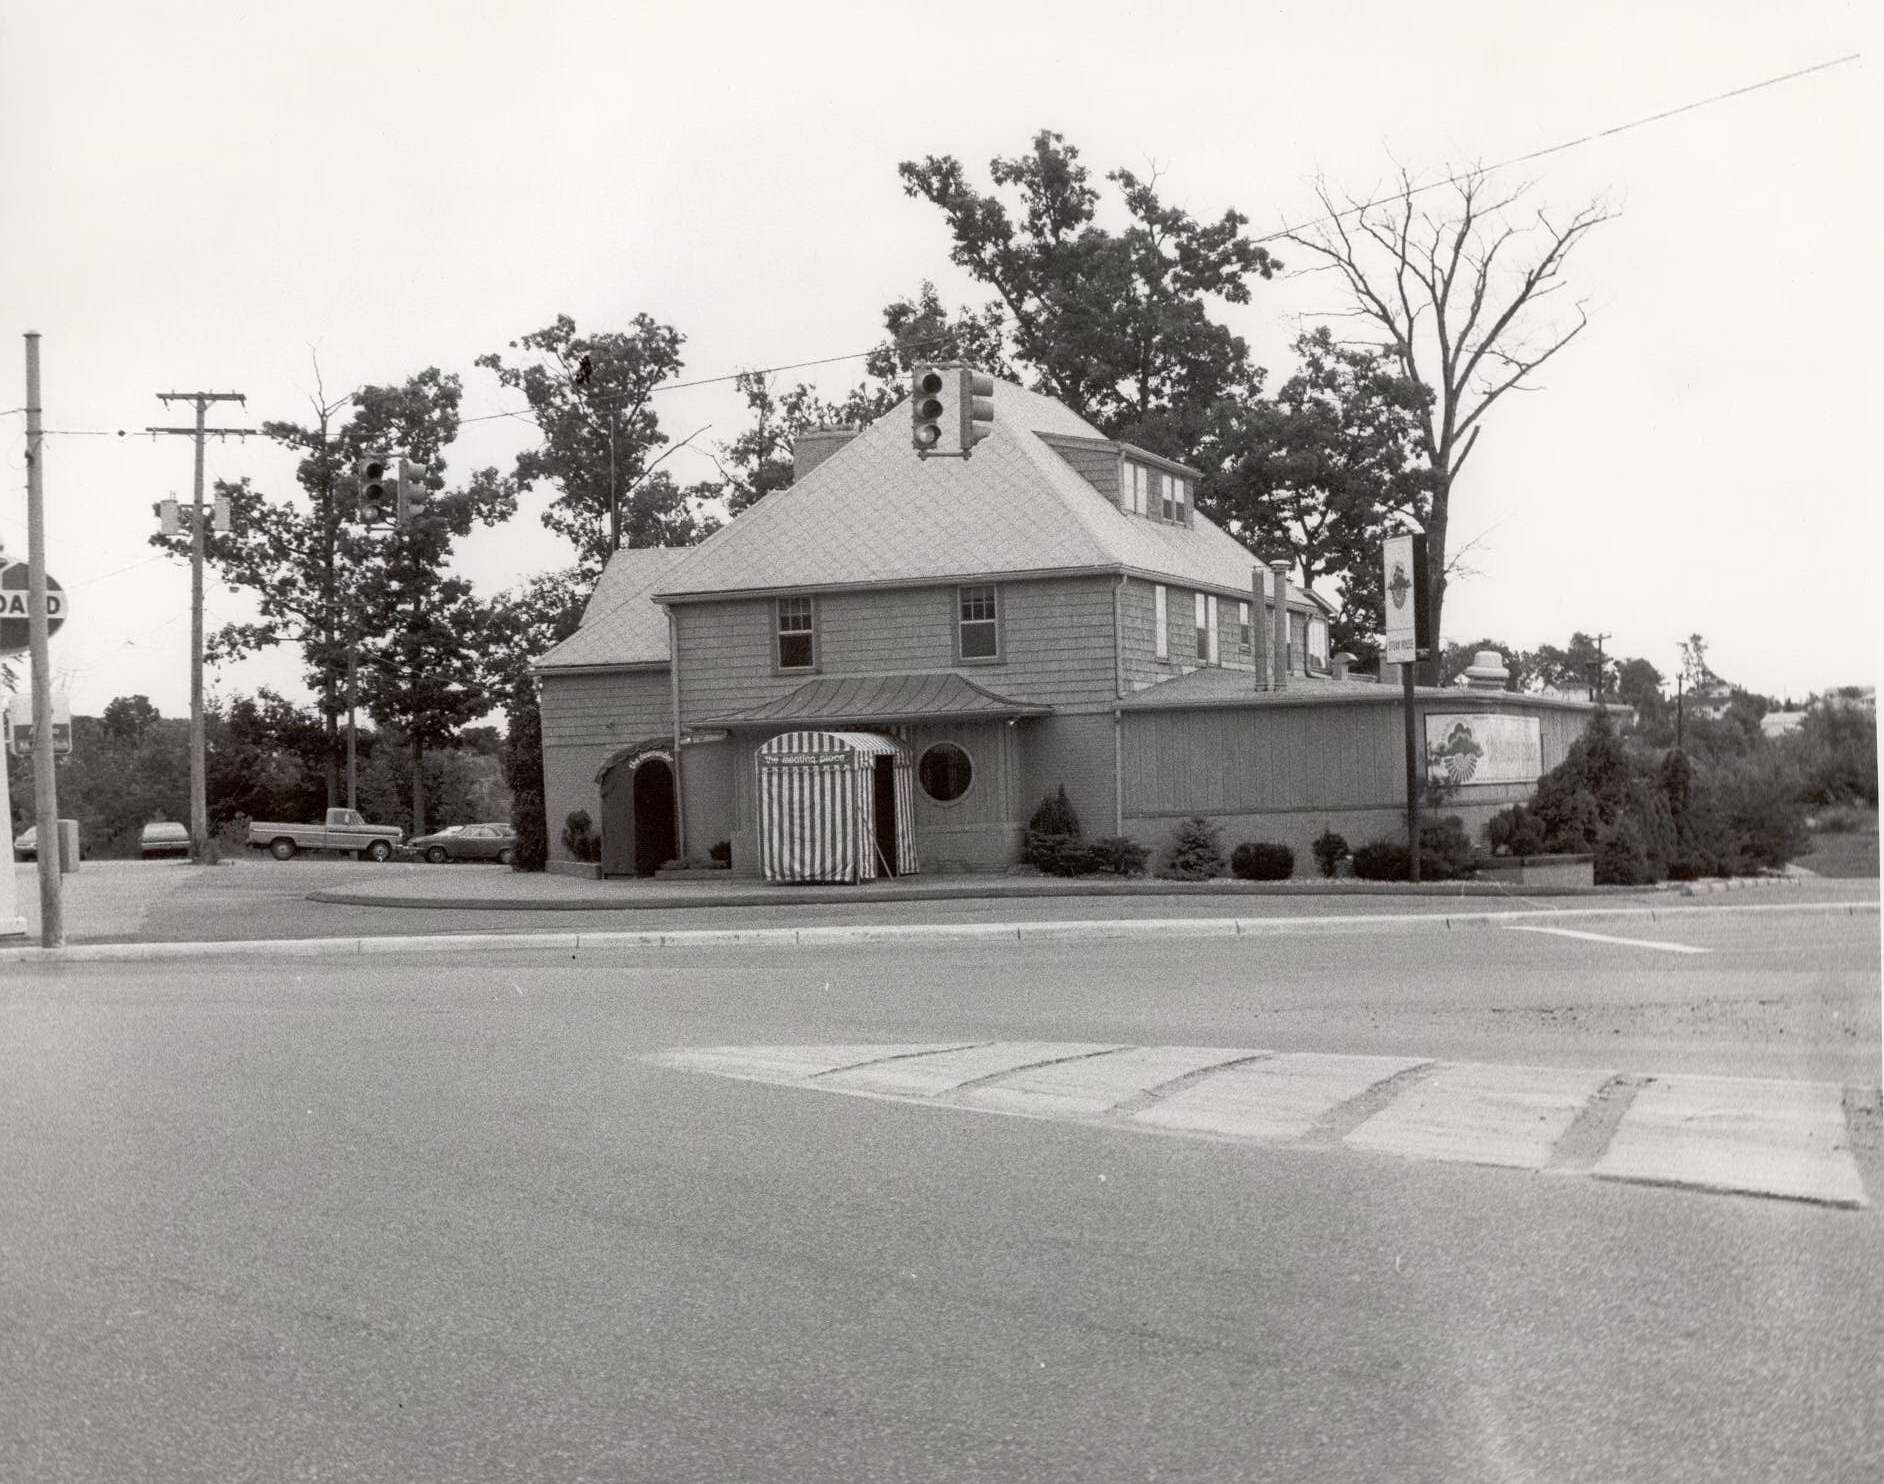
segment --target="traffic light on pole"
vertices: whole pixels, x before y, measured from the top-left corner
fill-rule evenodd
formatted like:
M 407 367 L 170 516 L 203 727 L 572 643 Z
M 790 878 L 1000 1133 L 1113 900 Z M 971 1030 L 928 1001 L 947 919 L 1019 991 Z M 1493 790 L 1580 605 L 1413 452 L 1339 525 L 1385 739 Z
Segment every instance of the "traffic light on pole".
M 961 403 L 961 447 L 964 458 L 970 456 L 975 445 L 991 435 L 993 426 L 993 379 L 987 374 L 965 367 L 960 372 L 962 386 Z
M 919 366 L 914 371 L 911 405 L 913 446 L 921 457 L 960 455 L 962 426 L 959 408 L 961 381 L 957 367 Z
M 361 460 L 358 471 L 358 493 L 357 520 L 368 526 L 389 523 L 393 517 L 396 495 L 396 483 L 390 455 L 382 453 L 370 453 Z
M 403 526 L 426 513 L 431 491 L 426 487 L 424 466 L 402 456 L 398 462 L 396 516 L 398 525 Z

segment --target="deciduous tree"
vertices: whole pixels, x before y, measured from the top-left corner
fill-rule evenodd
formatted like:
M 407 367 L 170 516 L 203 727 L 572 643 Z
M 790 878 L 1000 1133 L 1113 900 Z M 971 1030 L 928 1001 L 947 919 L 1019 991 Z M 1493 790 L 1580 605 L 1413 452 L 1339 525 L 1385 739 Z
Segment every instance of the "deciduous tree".
M 1534 375 L 1585 329 L 1587 317 L 1580 304 L 1554 320 L 1544 312 L 1564 287 L 1563 266 L 1581 241 L 1611 214 L 1597 203 L 1564 218 L 1537 208 L 1521 223 L 1526 188 L 1496 189 L 1486 172 L 1474 170 L 1446 183 L 1435 207 L 1426 206 L 1426 190 L 1403 171 L 1395 192 L 1379 201 L 1363 201 L 1317 186 L 1323 218 L 1286 236 L 1344 283 L 1353 317 L 1372 331 L 1403 374 L 1430 387 L 1433 397 L 1420 422 L 1420 445 L 1431 474 L 1431 505 L 1425 528 L 1434 632 L 1439 632 L 1445 595 L 1453 487 L 1480 438 L 1488 412 L 1509 392 L 1535 386 Z

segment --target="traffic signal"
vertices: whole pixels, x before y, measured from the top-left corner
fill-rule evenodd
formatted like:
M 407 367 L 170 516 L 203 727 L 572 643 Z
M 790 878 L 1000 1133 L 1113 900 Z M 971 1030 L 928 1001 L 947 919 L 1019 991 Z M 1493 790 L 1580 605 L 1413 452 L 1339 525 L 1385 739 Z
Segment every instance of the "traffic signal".
M 431 493 L 425 482 L 425 467 L 402 456 L 398 461 L 396 508 L 397 523 L 401 526 L 426 513 Z
M 912 444 L 920 456 L 955 455 L 960 453 L 961 424 L 958 410 L 960 379 L 953 367 L 919 366 L 914 370 L 912 404 Z
M 356 519 L 368 526 L 391 523 L 396 502 L 396 480 L 390 455 L 383 453 L 370 453 L 360 461 L 357 478 L 358 500 Z
M 993 378 L 987 374 L 964 367 L 961 371 L 962 387 L 961 405 L 962 451 L 964 457 L 971 456 L 974 445 L 991 435 L 993 426 Z

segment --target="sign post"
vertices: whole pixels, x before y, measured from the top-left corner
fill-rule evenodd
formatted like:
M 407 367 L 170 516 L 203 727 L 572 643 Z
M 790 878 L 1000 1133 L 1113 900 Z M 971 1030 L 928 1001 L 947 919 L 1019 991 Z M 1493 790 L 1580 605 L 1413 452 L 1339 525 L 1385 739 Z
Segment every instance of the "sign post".
M 1414 669 L 1419 658 L 1432 652 L 1428 615 L 1425 537 L 1403 533 L 1386 539 L 1382 547 L 1385 629 L 1384 660 L 1401 665 L 1410 882 L 1417 884 L 1421 879 L 1420 842 L 1420 793 L 1425 763 L 1416 734 Z

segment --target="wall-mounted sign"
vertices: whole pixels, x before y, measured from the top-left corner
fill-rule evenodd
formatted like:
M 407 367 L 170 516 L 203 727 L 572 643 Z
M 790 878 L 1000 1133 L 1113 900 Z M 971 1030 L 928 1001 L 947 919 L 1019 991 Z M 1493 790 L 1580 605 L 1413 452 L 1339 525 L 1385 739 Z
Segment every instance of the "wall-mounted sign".
M 1453 785 L 1533 782 L 1542 775 L 1540 723 L 1537 717 L 1497 713 L 1428 713 L 1424 717 L 1429 780 L 1435 783 Z

